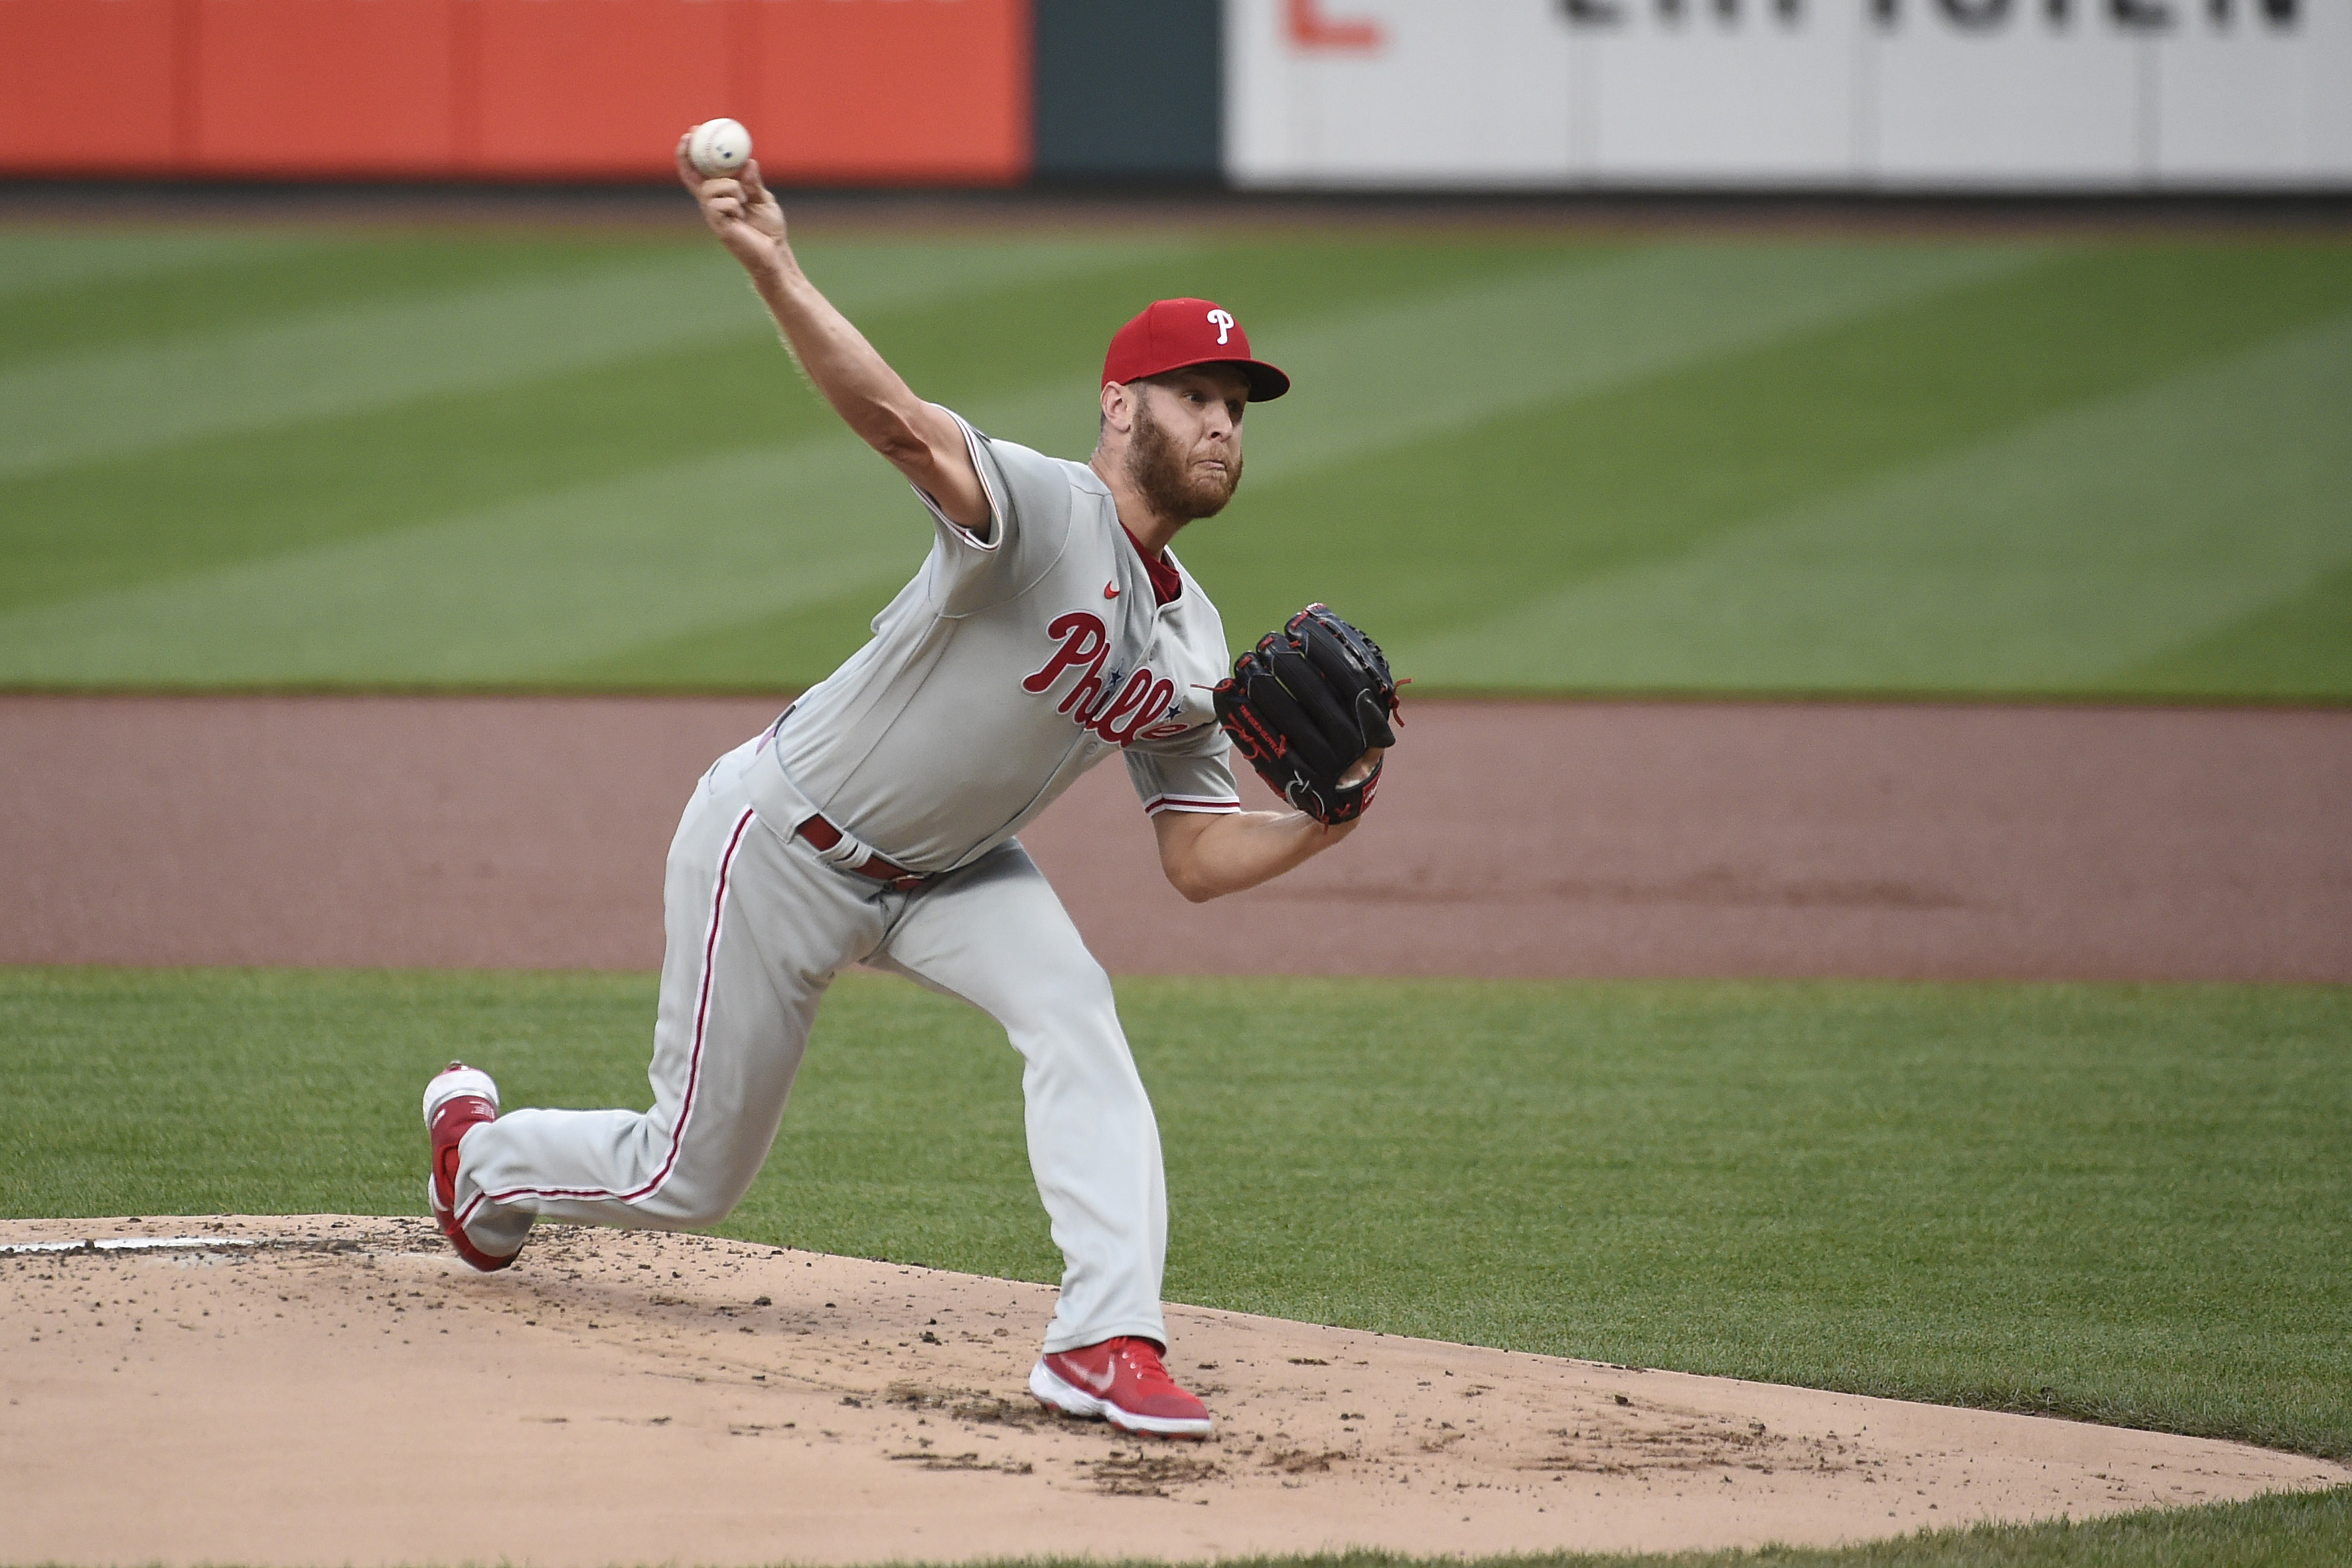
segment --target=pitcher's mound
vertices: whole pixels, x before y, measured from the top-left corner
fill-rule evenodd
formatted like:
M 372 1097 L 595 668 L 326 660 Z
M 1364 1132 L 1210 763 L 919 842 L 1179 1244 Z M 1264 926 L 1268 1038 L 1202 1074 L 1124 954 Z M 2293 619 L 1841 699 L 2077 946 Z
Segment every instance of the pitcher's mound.
M 1196 1559 L 1360 1544 L 1415 1552 L 1691 1548 L 1860 1540 L 1918 1528 L 2211 1501 L 2352 1480 L 2347 1467 L 2231 1444 L 1477 1349 L 1180 1306 L 1170 1311 L 1171 1369 L 1211 1403 L 1219 1429 L 1205 1444 L 1150 1441 L 1042 1414 L 1024 1390 L 1051 1288 L 692 1237 L 543 1227 L 513 1270 L 477 1276 L 420 1220 L 299 1218 L 0 1222 L 0 1245 L 192 1238 L 203 1244 L 7 1252 L 0 1321 L 0 1469 L 10 1477 L 8 1556 L 19 1561 L 573 1564 L 931 1562 L 1036 1553 Z

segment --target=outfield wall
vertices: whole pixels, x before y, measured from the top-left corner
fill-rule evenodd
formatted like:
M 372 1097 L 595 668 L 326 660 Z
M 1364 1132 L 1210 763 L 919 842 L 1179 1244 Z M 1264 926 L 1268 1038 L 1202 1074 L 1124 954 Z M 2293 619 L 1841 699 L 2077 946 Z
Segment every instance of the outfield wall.
M 291 178 L 667 178 L 672 141 L 685 125 L 724 113 L 755 127 L 763 170 L 782 183 L 1012 183 L 1029 172 L 1029 0 L 0 0 L 0 171 Z
M 681 126 L 723 112 L 752 126 L 766 172 L 781 183 L 1002 185 L 1034 179 L 1219 182 L 1252 188 L 1429 189 L 1729 188 L 2109 191 L 2140 189 L 2352 190 L 2352 0 L 0 0 L 0 174 L 324 179 L 666 179 L 669 142 Z
M 2108 190 L 2155 187 L 2352 188 L 2352 4 L 2345 0 L 1227 0 L 1227 170 L 1242 186 L 1634 186 Z

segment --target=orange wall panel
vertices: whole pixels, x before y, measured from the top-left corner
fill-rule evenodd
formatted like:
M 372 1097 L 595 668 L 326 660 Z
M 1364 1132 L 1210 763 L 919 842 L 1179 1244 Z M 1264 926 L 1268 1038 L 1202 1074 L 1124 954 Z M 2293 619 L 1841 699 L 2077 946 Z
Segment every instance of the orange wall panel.
M 462 0 L 198 0 L 194 153 L 207 172 L 261 175 L 432 174 L 446 172 L 454 154 L 454 8 Z
M 173 151 L 173 0 L 0 0 L 0 169 L 11 172 L 170 172 Z
M 758 120 L 751 122 L 764 172 L 777 181 L 1014 183 L 1030 170 L 1030 9 L 1027 0 L 750 0 L 755 9 Z
M 677 134 L 698 119 L 730 113 L 751 125 L 765 170 L 779 183 L 1013 183 L 1030 170 L 1030 0 L 0 0 L 0 171 L 37 173 L 123 170 L 247 177 L 665 178 Z
M 754 119 L 730 96 L 729 16 L 743 0 L 458 0 L 479 10 L 479 135 L 467 162 L 481 172 L 556 177 L 658 176 L 670 171 L 675 139 L 693 122 L 720 115 Z

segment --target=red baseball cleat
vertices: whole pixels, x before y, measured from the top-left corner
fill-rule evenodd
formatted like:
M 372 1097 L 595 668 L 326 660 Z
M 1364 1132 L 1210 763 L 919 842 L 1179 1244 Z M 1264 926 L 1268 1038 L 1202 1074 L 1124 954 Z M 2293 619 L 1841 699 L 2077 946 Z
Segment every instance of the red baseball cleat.
M 422 1105 L 432 1145 L 432 1172 L 428 1179 L 428 1202 L 438 1225 L 462 1259 L 479 1270 L 491 1271 L 509 1266 L 517 1255 L 493 1256 L 476 1247 L 457 1223 L 455 1209 L 455 1186 L 462 1139 L 474 1126 L 496 1120 L 499 1105 L 496 1083 L 487 1073 L 455 1061 L 427 1082 Z
M 1043 1355 L 1030 1374 L 1029 1385 L 1034 1396 L 1047 1406 L 1076 1416 L 1105 1419 L 1128 1431 L 1200 1439 L 1208 1436 L 1213 1425 L 1203 1403 L 1173 1381 L 1152 1341 L 1122 1335 L 1088 1347 Z

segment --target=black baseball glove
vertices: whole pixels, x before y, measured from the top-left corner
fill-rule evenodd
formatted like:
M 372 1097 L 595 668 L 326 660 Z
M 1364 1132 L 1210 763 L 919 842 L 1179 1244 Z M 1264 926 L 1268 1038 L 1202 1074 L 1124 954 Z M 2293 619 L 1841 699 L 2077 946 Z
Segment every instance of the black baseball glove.
M 1265 782 L 1292 806 L 1328 825 L 1355 819 L 1370 804 L 1380 774 L 1379 762 L 1363 779 L 1342 787 L 1340 779 L 1367 751 L 1396 744 L 1391 721 L 1400 707 L 1397 685 L 1379 645 L 1319 602 L 1307 607 L 1235 661 L 1234 674 L 1214 687 L 1213 706 L 1220 725 Z

